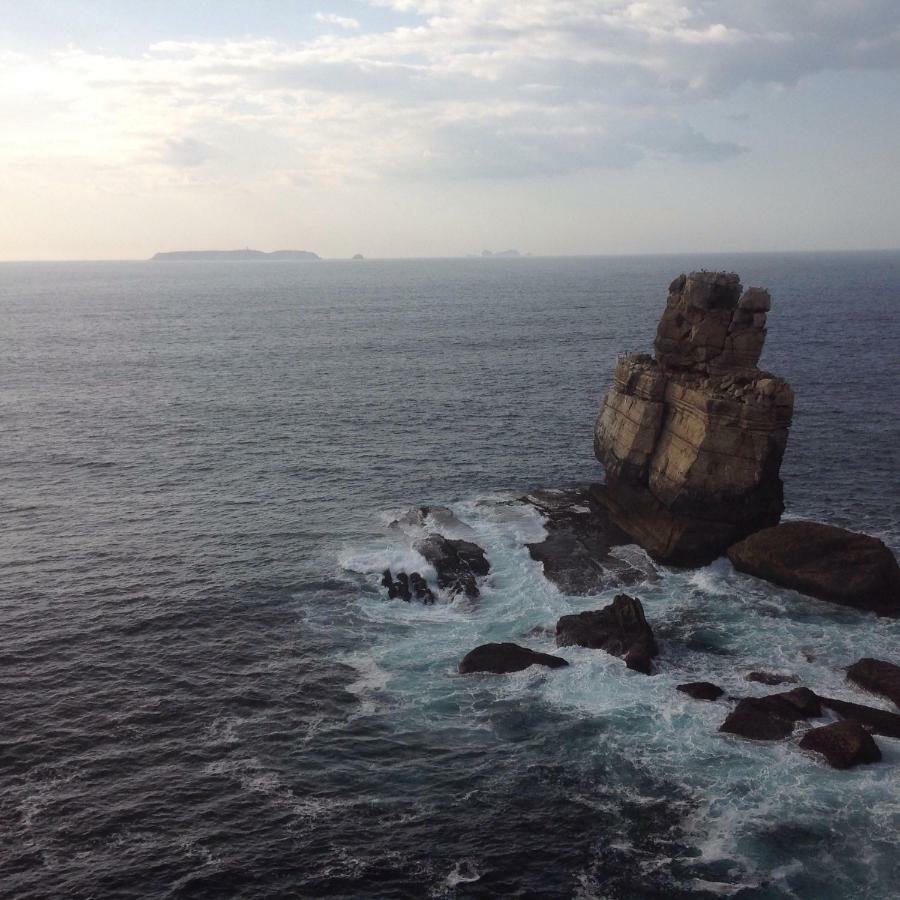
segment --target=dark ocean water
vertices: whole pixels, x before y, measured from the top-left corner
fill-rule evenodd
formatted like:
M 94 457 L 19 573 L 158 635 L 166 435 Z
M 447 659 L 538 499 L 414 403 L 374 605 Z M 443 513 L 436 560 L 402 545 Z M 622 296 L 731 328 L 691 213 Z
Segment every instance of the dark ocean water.
M 608 599 L 564 597 L 546 583 L 522 545 L 542 533 L 537 515 L 507 501 L 532 488 L 600 478 L 591 447 L 592 423 L 619 351 L 649 349 L 670 279 L 690 268 L 730 268 L 774 294 L 763 366 L 787 377 L 798 396 L 784 472 L 789 513 L 869 531 L 900 550 L 898 513 L 900 253 L 382 262 L 2 264 L 0 270 L 2 441 L 0 445 L 0 896 L 13 898 L 616 897 L 876 898 L 893 896 L 900 873 L 900 741 L 879 737 L 884 764 L 835 773 L 788 744 L 759 745 L 718 736 L 724 705 L 696 703 L 673 691 L 680 681 L 707 678 L 743 695 L 769 690 L 742 680 L 750 668 L 786 669 L 821 692 L 861 700 L 844 682 L 842 667 L 862 655 L 900 657 L 900 624 L 814 601 L 737 574 L 722 560 L 698 572 L 663 571 L 662 580 L 636 589 L 662 642 L 661 674 L 645 679 L 604 654 L 567 647 L 570 669 L 485 679 L 455 676 L 457 660 L 479 642 L 508 638 L 551 650 L 550 639 L 521 636 L 566 611 L 598 607 Z M 409 536 L 384 527 L 396 513 L 421 502 L 449 504 L 477 532 L 494 568 L 479 602 L 387 603 L 376 587 L 381 567 L 416 562 Z

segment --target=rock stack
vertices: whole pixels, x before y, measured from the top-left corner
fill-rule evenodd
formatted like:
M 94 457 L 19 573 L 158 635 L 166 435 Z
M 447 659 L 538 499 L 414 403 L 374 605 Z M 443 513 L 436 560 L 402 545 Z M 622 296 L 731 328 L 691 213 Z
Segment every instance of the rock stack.
M 608 509 L 613 522 L 659 561 L 677 565 L 703 565 L 722 554 L 731 544 L 760 529 L 777 524 L 783 511 L 783 489 L 779 474 L 793 411 L 794 393 L 784 380 L 757 368 L 766 333 L 766 319 L 771 303 L 768 291 L 754 287 L 743 291 L 737 274 L 702 272 L 679 276 L 670 286 L 667 305 L 657 330 L 654 358 L 642 352 L 619 357 L 613 384 L 605 398 L 595 425 L 595 454 L 606 469 L 606 484 L 594 495 Z

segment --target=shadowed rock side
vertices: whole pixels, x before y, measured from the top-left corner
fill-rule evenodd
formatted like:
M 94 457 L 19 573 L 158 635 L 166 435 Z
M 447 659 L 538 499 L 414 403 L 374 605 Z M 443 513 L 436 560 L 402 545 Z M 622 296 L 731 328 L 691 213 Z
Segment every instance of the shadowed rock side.
M 725 693 L 721 687 L 709 682 L 701 681 L 699 682 L 691 682 L 677 685 L 676 690 L 686 694 L 695 699 L 707 701 L 715 701 Z
M 857 765 L 878 762 L 882 757 L 880 750 L 868 731 L 858 722 L 851 718 L 843 721 L 811 729 L 803 737 L 800 742 L 800 748 L 821 754 L 833 768 L 843 769 Z
M 485 576 L 490 572 L 490 566 L 483 549 L 470 541 L 458 539 L 449 539 L 438 533 L 434 533 L 415 543 L 415 549 L 436 569 L 438 586 L 449 591 L 452 596 L 463 592 L 468 598 L 477 598 L 480 593 L 476 580 L 476 576 Z
M 657 578 L 651 563 L 641 569 L 611 554 L 612 548 L 632 543 L 632 539 L 612 522 L 608 510 L 593 496 L 598 485 L 586 485 L 569 489 L 536 491 L 522 499 L 544 514 L 547 536 L 543 541 L 527 544 L 531 557 L 542 564 L 544 573 L 563 593 L 582 596 L 597 594 L 611 587 L 632 585 Z
M 836 713 L 843 719 L 852 719 L 857 721 L 873 733 L 895 738 L 900 738 L 900 715 L 888 711 L 838 699 L 817 695 L 821 704 Z
M 523 670 L 533 665 L 540 665 L 552 668 L 568 667 L 568 662 L 563 658 L 525 648 L 513 643 L 505 642 L 484 644 L 467 653 L 458 666 L 460 674 L 483 673 L 504 674 Z
M 756 368 L 766 335 L 766 315 L 771 302 L 767 291 L 752 287 L 743 293 L 737 274 L 696 272 L 673 281 L 655 341 L 656 358 L 640 353 L 619 357 L 612 387 L 606 395 L 594 429 L 595 454 L 606 469 L 606 483 L 596 497 L 609 511 L 611 520 L 660 561 L 680 565 L 702 565 L 721 555 L 730 544 L 759 529 L 777 523 L 783 510 L 783 490 L 779 472 L 793 410 L 793 393 L 784 380 Z
M 862 658 L 847 668 L 848 679 L 864 689 L 887 698 L 900 708 L 900 666 L 889 662 L 870 658 Z
M 900 614 L 900 566 L 890 550 L 877 538 L 824 524 L 805 521 L 791 521 L 755 533 L 729 548 L 728 557 L 738 570 L 818 598 L 858 608 L 891 614 Z
M 613 655 L 624 658 L 627 667 L 649 675 L 652 670 L 652 659 L 659 653 L 652 630 L 646 621 L 640 600 L 621 593 L 614 598 L 613 603 L 603 609 L 562 616 L 557 622 L 556 639 L 558 646 L 576 645 L 593 649 L 601 649 Z
M 758 740 L 776 740 L 790 736 L 797 720 L 820 717 L 822 713 L 819 701 L 813 692 L 805 688 L 798 688 L 791 691 L 759 698 L 747 698 L 740 700 L 718 731 Z

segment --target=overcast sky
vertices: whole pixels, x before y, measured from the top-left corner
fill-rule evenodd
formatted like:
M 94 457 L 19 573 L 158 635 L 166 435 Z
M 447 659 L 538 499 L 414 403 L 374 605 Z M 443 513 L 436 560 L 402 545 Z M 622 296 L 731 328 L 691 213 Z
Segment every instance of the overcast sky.
M 332 3 L 289 0 L 153 0 L 0 0 L 0 259 L 133 258 L 168 249 L 241 247 L 310 249 L 328 257 L 454 255 L 513 247 L 538 254 L 884 248 L 900 247 L 900 2 L 894 0 L 341 0 Z

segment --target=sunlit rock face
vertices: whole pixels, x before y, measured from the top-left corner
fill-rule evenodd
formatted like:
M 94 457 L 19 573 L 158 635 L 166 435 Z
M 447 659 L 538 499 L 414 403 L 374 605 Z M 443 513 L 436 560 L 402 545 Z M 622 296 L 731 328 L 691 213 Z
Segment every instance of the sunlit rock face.
M 766 333 L 766 315 L 772 304 L 768 292 L 754 287 L 743 292 L 737 274 L 700 272 L 679 276 L 670 287 L 668 301 L 657 331 L 654 357 L 641 352 L 618 359 L 613 384 L 605 398 L 595 425 L 595 454 L 606 469 L 606 483 L 599 495 L 617 524 L 661 562 L 686 565 L 703 564 L 720 555 L 729 545 L 755 531 L 778 523 L 783 509 L 783 489 L 779 473 L 793 410 L 793 392 L 784 380 L 757 368 Z

